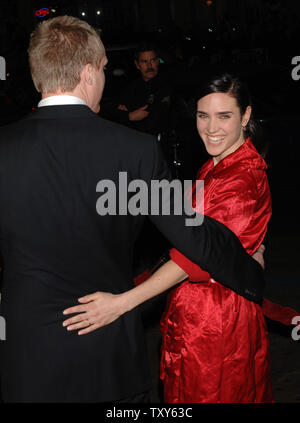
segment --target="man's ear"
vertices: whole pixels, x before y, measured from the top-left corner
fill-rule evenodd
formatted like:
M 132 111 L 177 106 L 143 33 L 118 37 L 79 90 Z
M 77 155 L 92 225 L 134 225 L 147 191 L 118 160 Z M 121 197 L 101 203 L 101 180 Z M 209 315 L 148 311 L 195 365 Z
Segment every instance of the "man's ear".
M 135 58 L 134 62 L 137 69 L 140 70 L 139 64 L 137 60 Z
M 86 84 L 91 85 L 93 84 L 93 68 L 91 64 L 89 63 L 84 66 L 84 67 L 81 74 L 82 78 L 82 79 Z

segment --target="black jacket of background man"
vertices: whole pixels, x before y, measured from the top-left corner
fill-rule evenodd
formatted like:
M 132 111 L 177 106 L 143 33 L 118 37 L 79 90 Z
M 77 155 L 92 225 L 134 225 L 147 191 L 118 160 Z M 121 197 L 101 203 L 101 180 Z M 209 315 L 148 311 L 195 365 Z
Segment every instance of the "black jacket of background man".
M 119 104 L 125 105 L 129 112 L 120 111 L 120 123 L 124 124 L 139 131 L 155 135 L 161 132 L 166 131 L 170 128 L 172 124 L 171 103 L 173 99 L 172 96 L 172 89 L 165 75 L 158 74 L 157 76 L 146 82 L 141 77 L 130 83 L 121 94 L 119 101 Z M 151 113 L 144 119 L 139 121 L 129 121 L 129 113 L 148 104 L 148 109 L 145 109 Z
M 57 402 L 101 402 L 121 399 L 149 389 L 150 384 L 143 330 L 138 308 L 128 313 L 111 324 L 86 335 L 78 336 L 77 331 L 69 332 L 62 326 L 64 309 L 77 304 L 78 297 L 97 291 L 120 293 L 133 287 L 132 274 L 133 245 L 146 216 L 118 215 L 100 216 L 95 209 L 100 193 L 95 189 L 100 180 L 109 179 L 118 184 L 119 171 L 128 172 L 128 180 L 143 179 L 149 184 L 152 179 L 170 178 L 154 138 L 100 118 L 84 105 L 41 107 L 22 121 L 0 129 L 0 247 L 4 262 L 0 314 L 6 321 L 6 341 L 0 341 L 2 392 L 4 401 Z M 150 216 L 152 221 L 177 249 L 211 273 L 214 278 L 250 299 L 260 301 L 263 285 L 263 273 L 259 265 L 245 252 L 237 238 L 225 226 L 207 217 L 200 227 L 185 227 L 184 216 Z

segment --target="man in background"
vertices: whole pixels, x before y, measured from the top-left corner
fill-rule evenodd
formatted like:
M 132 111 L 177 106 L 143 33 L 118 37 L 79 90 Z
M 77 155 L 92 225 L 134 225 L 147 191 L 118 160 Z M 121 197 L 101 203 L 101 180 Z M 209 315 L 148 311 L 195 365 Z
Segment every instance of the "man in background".
M 128 85 L 121 94 L 118 109 L 120 112 L 120 123 L 124 124 L 139 131 L 156 135 L 169 129 L 171 124 L 171 111 L 172 89 L 166 77 L 159 72 L 159 58 L 156 48 L 151 43 L 143 43 L 136 49 L 134 62 L 136 67 L 140 73 L 140 77 Z
M 171 172 L 173 171 L 174 153 L 174 146 L 171 144 L 172 140 L 170 136 L 173 124 L 173 117 L 172 102 L 174 102 L 174 94 L 171 86 L 166 76 L 161 73 L 159 68 L 160 61 L 156 47 L 151 43 L 142 43 L 136 48 L 134 56 L 134 63 L 139 72 L 139 78 L 128 84 L 120 95 L 118 108 L 119 112 L 119 122 L 129 127 L 142 132 L 151 134 L 159 138 L 161 148 Z M 142 273 L 146 268 L 152 268 L 166 252 L 170 246 L 168 242 L 149 221 L 146 221 L 136 243 L 135 254 L 135 263 L 134 265 L 136 274 Z M 148 238 L 147 244 L 143 241 Z

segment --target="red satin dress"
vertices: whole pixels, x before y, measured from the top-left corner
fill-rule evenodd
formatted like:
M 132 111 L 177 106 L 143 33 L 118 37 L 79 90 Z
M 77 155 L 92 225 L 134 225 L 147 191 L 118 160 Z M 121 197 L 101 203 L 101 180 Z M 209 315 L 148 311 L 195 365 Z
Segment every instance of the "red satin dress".
M 169 293 L 166 310 L 161 319 L 162 342 L 161 375 L 164 385 L 164 401 L 172 403 L 240 403 L 273 402 L 270 379 L 269 341 L 265 320 L 260 306 L 240 296 L 211 278 L 209 274 L 186 258 L 177 249 L 171 249 L 170 258 L 186 271 L 190 278 Z M 198 179 L 204 180 L 204 214 L 214 218 L 229 227 L 239 238 L 247 252 L 251 255 L 256 251 L 264 239 L 271 214 L 271 198 L 266 172 L 266 163 L 258 153 L 248 138 L 244 144 L 213 167 L 213 159 L 205 163 L 198 173 Z M 197 211 L 197 204 L 193 201 L 193 207 Z M 191 193 L 191 199 L 196 197 Z

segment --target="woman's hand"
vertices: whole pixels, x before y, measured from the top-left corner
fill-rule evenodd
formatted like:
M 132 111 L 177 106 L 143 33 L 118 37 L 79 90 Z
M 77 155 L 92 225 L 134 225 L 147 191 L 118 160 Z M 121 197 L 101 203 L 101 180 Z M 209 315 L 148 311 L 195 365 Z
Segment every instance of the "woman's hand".
M 187 278 L 188 275 L 175 263 L 170 260 L 159 268 L 149 279 L 135 287 L 121 294 L 114 295 L 114 294 L 102 292 L 97 292 L 79 299 L 80 305 L 66 309 L 63 313 L 65 315 L 79 313 L 63 322 L 63 326 L 70 330 L 74 330 L 81 329 L 78 333 L 80 335 L 91 332 L 114 321 L 123 314 L 133 309 L 142 303 L 167 290 Z
M 125 307 L 124 301 L 122 301 L 122 294 L 117 295 L 104 292 L 96 292 L 78 299 L 80 305 L 69 308 L 63 311 L 63 315 L 76 314 L 76 315 L 64 321 L 63 325 L 67 330 L 72 331 L 80 329 L 78 333 L 80 335 L 89 333 L 103 326 L 110 324 L 127 311 Z
M 265 266 L 264 257 L 265 246 L 262 244 L 261 244 L 257 251 L 251 256 L 262 266 L 263 270 L 265 270 Z

